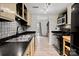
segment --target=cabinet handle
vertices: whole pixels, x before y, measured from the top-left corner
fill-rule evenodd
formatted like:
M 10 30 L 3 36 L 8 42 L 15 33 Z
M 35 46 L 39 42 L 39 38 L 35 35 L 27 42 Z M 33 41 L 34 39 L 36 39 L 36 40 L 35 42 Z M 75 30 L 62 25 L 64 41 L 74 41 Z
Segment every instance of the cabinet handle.
M 29 54 L 26 55 L 29 56 Z

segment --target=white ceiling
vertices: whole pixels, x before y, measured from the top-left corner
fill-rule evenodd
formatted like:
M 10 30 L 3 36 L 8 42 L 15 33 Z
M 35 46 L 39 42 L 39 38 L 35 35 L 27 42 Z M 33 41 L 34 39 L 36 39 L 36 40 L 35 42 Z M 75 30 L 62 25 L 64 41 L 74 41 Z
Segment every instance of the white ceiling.
M 68 3 L 51 3 L 50 5 L 50 2 L 48 6 L 47 4 L 49 3 L 26 3 L 27 9 L 29 9 L 32 14 L 48 14 L 46 15 L 50 14 L 54 14 L 52 15 L 57 14 L 58 14 L 67 9 L 65 8 L 70 4 Z M 38 8 L 32 8 L 34 7 L 40 7 Z

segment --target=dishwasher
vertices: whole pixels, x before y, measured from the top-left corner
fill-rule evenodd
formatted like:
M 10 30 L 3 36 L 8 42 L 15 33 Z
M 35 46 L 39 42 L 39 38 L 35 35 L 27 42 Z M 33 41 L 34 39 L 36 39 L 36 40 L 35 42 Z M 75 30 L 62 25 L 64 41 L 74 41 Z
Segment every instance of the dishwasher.
M 54 45 L 55 48 L 60 55 L 63 55 L 63 41 L 62 34 L 56 33 L 54 34 L 56 37 Z

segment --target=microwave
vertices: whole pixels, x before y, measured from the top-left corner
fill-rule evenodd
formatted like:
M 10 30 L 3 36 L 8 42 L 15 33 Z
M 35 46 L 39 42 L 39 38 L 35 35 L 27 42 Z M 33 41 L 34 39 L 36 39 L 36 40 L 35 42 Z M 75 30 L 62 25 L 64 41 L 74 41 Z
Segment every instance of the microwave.
M 58 18 L 57 21 L 57 25 L 63 25 L 67 24 L 67 16 L 65 15 L 63 16 Z

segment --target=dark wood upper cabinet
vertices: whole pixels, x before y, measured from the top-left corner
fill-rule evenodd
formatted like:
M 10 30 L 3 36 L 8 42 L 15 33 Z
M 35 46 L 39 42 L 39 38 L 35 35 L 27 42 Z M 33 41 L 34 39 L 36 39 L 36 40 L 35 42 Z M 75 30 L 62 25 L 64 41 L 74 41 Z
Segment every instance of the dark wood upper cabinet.
M 17 3 L 16 6 L 16 13 L 22 17 L 22 9 L 23 11 L 22 7 L 22 3 Z

